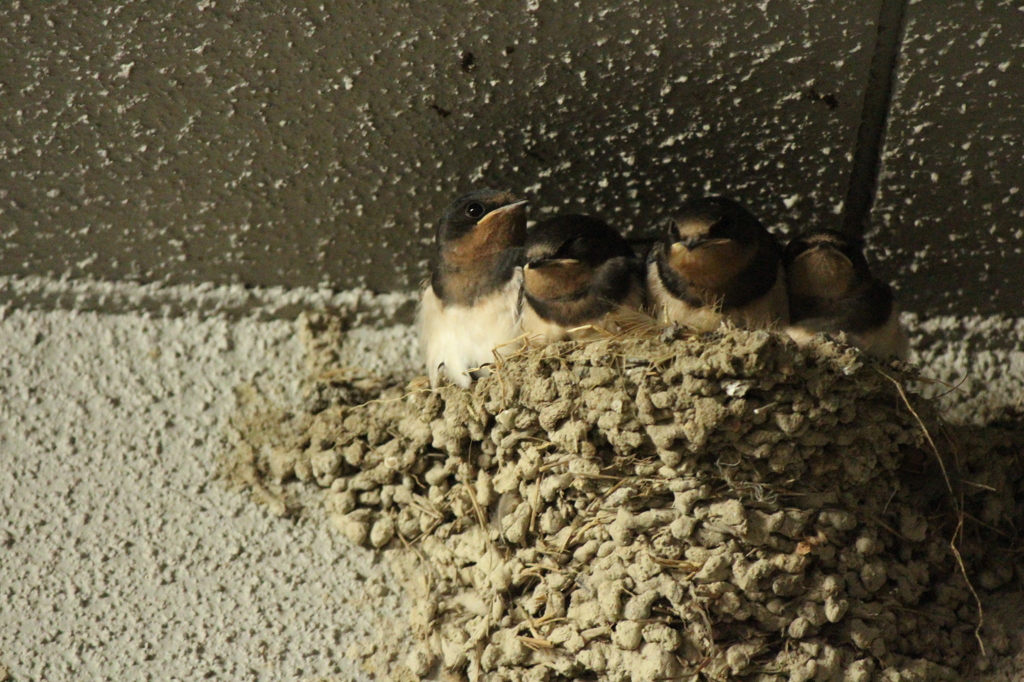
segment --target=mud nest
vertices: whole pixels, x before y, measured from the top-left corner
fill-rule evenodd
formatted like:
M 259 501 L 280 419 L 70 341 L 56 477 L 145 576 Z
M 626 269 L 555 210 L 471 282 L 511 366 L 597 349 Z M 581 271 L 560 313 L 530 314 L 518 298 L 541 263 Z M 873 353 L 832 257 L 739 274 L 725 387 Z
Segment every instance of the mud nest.
M 979 593 L 1021 579 L 1016 530 L 1022 518 L 1022 432 L 1017 421 L 980 430 L 949 426 L 911 391 L 917 378 L 905 365 L 878 363 L 841 344 L 823 341 L 801 351 L 779 334 L 734 330 L 694 337 L 669 330 L 648 338 L 611 338 L 582 345 L 557 344 L 508 357 L 472 389 L 393 386 L 334 364 L 331 317 L 303 318 L 302 334 L 310 350 L 310 387 L 301 409 L 251 410 L 239 417 L 240 445 L 230 473 L 283 513 L 293 508 L 293 488 L 317 489 L 333 523 L 355 543 L 400 549 L 393 562 L 414 595 L 412 626 L 420 645 L 406 662 L 413 675 L 428 679 L 513 680 L 956 680 L 984 645 L 1005 652 L 1008 637 L 997 628 L 981 628 Z

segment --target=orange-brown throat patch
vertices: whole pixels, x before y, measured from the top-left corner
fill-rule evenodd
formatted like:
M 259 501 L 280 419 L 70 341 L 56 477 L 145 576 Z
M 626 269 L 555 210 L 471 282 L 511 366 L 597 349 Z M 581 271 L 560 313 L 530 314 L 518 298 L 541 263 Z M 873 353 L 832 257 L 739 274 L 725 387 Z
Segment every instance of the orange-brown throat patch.
M 789 293 L 799 296 L 808 296 L 826 298 L 842 298 L 852 289 L 856 280 L 856 274 L 850 259 L 836 249 L 826 247 L 808 249 L 796 257 L 790 266 L 788 274 Z
M 742 244 L 730 239 L 710 241 L 692 250 L 677 242 L 671 246 L 667 255 L 668 264 L 675 270 L 693 287 L 713 293 L 723 293 L 731 281 L 749 265 L 755 254 L 757 248 L 755 244 Z
M 456 241 L 444 246 L 443 257 L 448 265 L 456 269 L 473 269 L 509 248 L 524 245 L 526 234 L 526 222 L 525 207 L 521 204 L 502 207 L 484 216 L 475 227 Z
M 588 286 L 593 276 L 593 268 L 575 260 L 549 261 L 541 267 L 525 267 L 524 272 L 524 286 L 526 293 L 536 299 L 544 301 L 553 301 L 570 298 L 582 294 Z

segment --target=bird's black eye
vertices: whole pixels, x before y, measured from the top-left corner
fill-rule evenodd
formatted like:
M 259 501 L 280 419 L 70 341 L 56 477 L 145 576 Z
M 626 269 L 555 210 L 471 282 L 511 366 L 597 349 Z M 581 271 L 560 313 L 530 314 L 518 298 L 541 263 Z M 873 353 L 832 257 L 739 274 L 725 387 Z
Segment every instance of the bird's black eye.
M 484 215 L 485 209 L 481 203 L 477 202 L 472 202 L 467 205 L 465 211 L 467 216 L 474 218 L 478 218 Z

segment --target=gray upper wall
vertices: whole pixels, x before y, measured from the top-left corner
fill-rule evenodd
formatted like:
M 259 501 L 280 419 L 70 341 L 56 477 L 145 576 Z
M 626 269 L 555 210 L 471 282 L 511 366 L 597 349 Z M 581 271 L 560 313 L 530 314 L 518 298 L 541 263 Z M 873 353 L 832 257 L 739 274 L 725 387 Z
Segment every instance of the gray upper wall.
M 879 13 L 878 0 L 648 3 L 600 0 L 374 3 L 151 0 L 113 3 L 5 2 L 0 18 L 0 274 L 146 281 L 351 286 L 390 290 L 415 288 L 426 272 L 435 219 L 456 194 L 481 186 L 509 188 L 531 198 L 533 217 L 557 209 L 597 212 L 624 229 L 642 233 L 686 197 L 713 191 L 741 198 L 780 232 L 810 226 L 840 227 Z
M 1024 315 L 1024 11 L 1021 2 L 972 1 L 914 2 L 909 5 L 873 219 L 878 231 L 873 240 L 898 284 L 906 307 L 928 313 L 965 313 Z

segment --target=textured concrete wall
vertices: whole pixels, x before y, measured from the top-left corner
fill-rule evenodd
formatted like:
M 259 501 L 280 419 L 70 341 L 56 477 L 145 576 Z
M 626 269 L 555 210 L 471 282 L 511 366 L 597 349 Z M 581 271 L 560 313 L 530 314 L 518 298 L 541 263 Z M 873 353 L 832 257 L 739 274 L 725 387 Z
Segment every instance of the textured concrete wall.
M 906 307 L 924 312 L 1021 312 L 1020 187 L 1024 185 L 1019 136 L 1021 12 L 997 1 L 900 4 L 906 0 L 772 0 L 722 3 L 693 0 L 653 3 L 600 0 L 451 3 L 345 3 L 152 0 L 114 3 L 13 2 L 0 10 L 0 274 L 165 282 L 410 289 L 425 273 L 434 219 L 455 194 L 482 185 L 510 188 L 531 197 L 533 216 L 561 208 L 596 212 L 639 234 L 688 195 L 714 191 L 739 196 L 781 231 L 844 224 L 865 209 L 878 150 L 861 119 L 884 115 L 888 99 L 877 97 L 891 74 L 876 47 L 880 16 L 907 14 L 907 33 L 890 120 L 881 196 L 872 219 L 889 275 L 902 277 Z M 947 296 L 952 274 L 983 293 Z
M 508 187 L 532 198 L 534 214 L 559 207 L 599 212 L 623 228 L 645 229 L 686 195 L 711 191 L 739 195 L 777 225 L 840 224 L 878 14 L 878 0 L 647 3 L 583 0 L 573 5 L 544 1 L 456 3 L 343 3 L 150 0 L 87 9 L 80 3 L 18 2 L 0 9 L 0 156 L 2 163 L 0 274 L 42 274 L 148 281 L 351 286 L 362 283 L 379 290 L 414 287 L 425 273 L 434 219 L 455 194 L 480 185 Z
M 885 247 L 893 275 L 898 279 L 906 306 L 929 314 L 966 313 L 1024 315 L 1024 9 L 1020 2 L 974 1 L 909 3 L 874 218 L 878 231 L 875 241 Z

